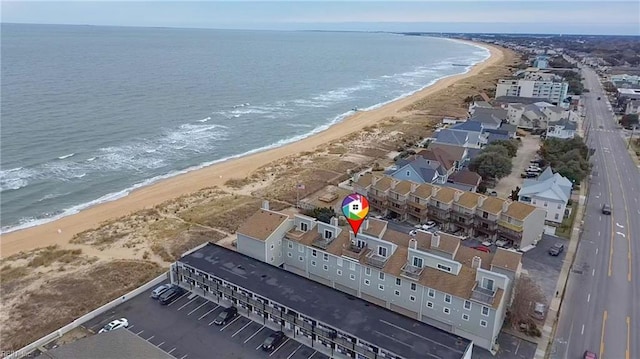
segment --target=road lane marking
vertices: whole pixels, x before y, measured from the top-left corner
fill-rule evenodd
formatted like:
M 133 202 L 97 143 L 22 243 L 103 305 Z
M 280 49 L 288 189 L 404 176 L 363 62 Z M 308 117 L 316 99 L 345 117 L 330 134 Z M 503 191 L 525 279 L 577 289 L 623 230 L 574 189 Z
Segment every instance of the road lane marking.
M 595 269 L 596 268 L 592 269 L 592 276 L 595 276 Z
M 199 306 L 187 314 L 190 315 L 194 312 L 201 308 L 203 306 L 209 303 L 206 301 Z
M 596 255 L 597 255 L 599 250 L 597 247 L 595 251 Z M 600 234 L 599 233 L 599 235 L 600 235 Z
M 624 226 L 619 224 L 619 223 L 616 222 L 616 226 L 618 226 L 620 228 L 624 228 Z
M 239 316 L 236 316 L 236 318 L 227 324 L 223 326 L 220 330 L 221 332 L 225 329 L 230 325 L 239 319 L 240 319 L 241 316 L 237 315 Z
M 585 325 L 583 323 L 581 331 L 581 335 L 585 335 L 584 334 Z
M 590 302 L 590 296 L 591 298 L 590 292 L 588 295 L 587 302 Z
M 624 238 L 626 238 L 626 235 L 624 233 L 620 232 L 617 232 L 615 233 L 623 237 Z
M 166 353 L 171 354 L 174 350 L 175 352 L 176 347 L 175 347 Z
M 286 358 L 289 359 L 302 347 L 302 344 L 301 344 Z
M 156 346 L 159 347 L 165 343 L 164 341 L 160 343 Z
M 215 307 L 206 313 L 201 316 L 198 320 L 200 320 L 212 312 L 220 306 L 218 305 L 215 306 Z
M 600 348 L 599 355 L 600 353 L 599 358 L 603 358 L 602 357 L 604 350 L 604 342 L 605 328 L 607 317 L 607 313 L 606 309 L 603 313 L 602 331 L 601 336 Z
M 178 307 L 178 311 L 179 311 L 191 303 L 198 298 L 196 297 L 195 297 L 183 305 L 179 308 Z
M 274 354 L 281 348 L 289 341 L 289 340 L 288 336 L 287 338 L 280 346 L 270 353 L 270 357 Z
M 233 334 L 232 337 L 236 337 L 234 336 L 236 335 L 246 328 L 246 327 L 252 323 L 254 322 L 250 320 L 249 322 Z
M 628 315 L 626 318 L 627 328 L 627 332 L 626 359 L 629 359 L 630 357 L 630 318 Z
M 149 341 L 155 337 L 153 334 L 152 336 L 145 340 Z
M 188 355 L 189 354 L 186 354 L 179 359 L 185 359 Z
M 261 331 L 266 327 L 264 325 L 254 333 L 248 338 L 244 341 L 245 344 Z

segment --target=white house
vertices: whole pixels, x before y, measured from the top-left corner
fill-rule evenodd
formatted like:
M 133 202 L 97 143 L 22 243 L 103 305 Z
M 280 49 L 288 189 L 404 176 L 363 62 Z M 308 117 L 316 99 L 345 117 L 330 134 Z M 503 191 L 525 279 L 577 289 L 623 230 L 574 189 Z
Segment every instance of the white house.
M 569 139 L 575 137 L 576 135 L 577 126 L 576 123 L 566 119 L 553 123 L 549 123 L 546 136 L 551 137 L 562 139 Z
M 524 181 L 522 188 L 518 194 L 518 201 L 530 204 L 542 209 L 546 210 L 546 221 L 557 223 L 561 223 L 564 217 L 568 201 L 571 195 L 572 185 L 571 181 L 557 173 L 552 172 L 551 167 L 547 167 L 540 175 L 537 179 L 528 179 Z
M 498 81 L 495 97 L 506 96 L 529 97 L 548 99 L 551 102 L 562 107 L 564 101 L 567 97 L 568 87 L 568 83 L 563 81 L 526 80 L 522 79 L 517 80 L 505 79 L 501 79 Z

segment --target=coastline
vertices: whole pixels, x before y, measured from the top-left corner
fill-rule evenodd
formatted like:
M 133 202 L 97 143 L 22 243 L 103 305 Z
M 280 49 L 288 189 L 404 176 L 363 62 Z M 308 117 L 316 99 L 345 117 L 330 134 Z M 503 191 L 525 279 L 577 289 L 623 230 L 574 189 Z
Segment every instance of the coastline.
M 482 62 L 475 65 L 467 72 L 442 78 L 431 85 L 408 96 L 370 110 L 356 113 L 322 131 L 301 140 L 278 147 L 221 162 L 196 170 L 168 178 L 132 191 L 127 196 L 84 209 L 77 213 L 43 224 L 2 234 L 0 242 L 0 257 L 4 258 L 19 252 L 51 245 L 64 245 L 77 233 L 96 227 L 102 222 L 120 217 L 145 208 L 149 208 L 168 200 L 193 192 L 206 187 L 223 186 L 226 181 L 232 178 L 244 178 L 265 164 L 299 153 L 313 150 L 318 147 L 380 122 L 385 119 L 400 114 L 402 109 L 459 81 L 481 73 L 483 69 L 500 62 L 504 56 L 502 50 L 496 47 L 467 41 L 462 41 L 486 49 L 490 52 L 490 56 Z

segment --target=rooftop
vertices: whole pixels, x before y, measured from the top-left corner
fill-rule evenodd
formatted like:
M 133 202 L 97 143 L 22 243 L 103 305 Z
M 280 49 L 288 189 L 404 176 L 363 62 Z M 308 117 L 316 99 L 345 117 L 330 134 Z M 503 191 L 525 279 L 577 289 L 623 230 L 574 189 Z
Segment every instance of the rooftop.
M 502 209 L 505 202 L 505 200 L 494 197 L 487 197 L 479 208 L 480 209 L 489 213 L 496 214 L 498 214 Z
M 470 209 L 474 209 L 477 205 L 481 196 L 479 194 L 471 192 L 464 192 L 460 197 L 456 203 L 461 206 Z
M 429 145 L 429 149 L 435 149 L 437 148 L 442 149 L 447 152 L 452 159 L 459 161 L 463 160 L 465 155 L 466 148 L 460 146 L 442 143 L 432 143 Z
M 284 222 L 290 217 L 270 210 L 261 209 L 246 220 L 240 228 L 238 228 L 237 232 L 249 237 L 259 240 L 265 240 Z
M 491 262 L 491 266 L 500 268 L 515 272 L 520 264 L 521 260 L 522 254 L 517 252 L 501 248 L 497 248 L 496 253 L 495 253 Z
M 470 341 L 357 298 L 274 266 L 261 262 L 229 249 L 210 243 L 178 260 L 183 263 L 233 283 L 250 291 L 266 297 L 304 315 L 351 334 L 369 343 L 374 344 L 405 358 L 422 358 L 427 354 L 444 359 L 463 358 L 470 345 Z
M 455 183 L 460 183 L 473 186 L 478 186 L 482 179 L 480 175 L 475 172 L 471 171 L 467 169 L 464 169 L 455 173 L 448 178 Z
M 523 220 L 527 218 L 533 211 L 537 209 L 535 206 L 519 202 L 511 202 L 508 207 L 504 215 L 514 218 L 518 220 Z

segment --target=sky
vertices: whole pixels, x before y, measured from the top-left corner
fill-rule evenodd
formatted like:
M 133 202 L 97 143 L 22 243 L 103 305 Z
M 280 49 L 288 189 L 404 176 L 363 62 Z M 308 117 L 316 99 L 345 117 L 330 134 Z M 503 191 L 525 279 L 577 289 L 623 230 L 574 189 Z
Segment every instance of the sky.
M 120 1 L 31 1 L 27 0 L 3 1 L 1 3 L 1 22 L 7 23 L 68 24 L 130 26 L 181 27 L 232 29 L 303 30 L 407 31 L 444 32 L 580 34 L 605 34 L 640 35 L 640 1 L 584 1 L 574 0 L 542 1 L 522 0 L 502 1 L 498 0 L 442 1 L 425 0 L 417 1 L 241 1 Z

